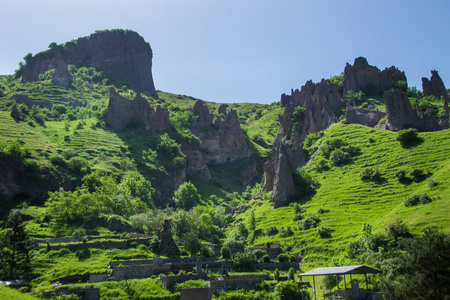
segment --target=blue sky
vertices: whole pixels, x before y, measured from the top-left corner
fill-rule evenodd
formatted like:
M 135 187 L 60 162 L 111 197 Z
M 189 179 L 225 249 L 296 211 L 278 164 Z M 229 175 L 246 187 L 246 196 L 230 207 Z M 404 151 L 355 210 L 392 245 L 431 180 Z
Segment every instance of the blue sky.
M 431 77 L 430 70 L 437 69 L 446 86 L 450 89 L 450 17 L 450 1 L 444 0 L 417 1 L 359 0 L 280 0 L 276 1 L 230 0 L 131 0 L 127 1 L 105 0 L 42 0 L 38 1 L 22 0 L 2 0 L 0 23 L 0 74 L 12 74 L 25 55 L 30 52 L 35 54 L 46 49 L 51 42 L 61 43 L 91 34 L 96 30 L 120 28 L 134 30 L 144 37 L 153 49 L 153 75 L 156 89 L 216 102 L 247 102 L 270 103 L 279 100 L 282 93 L 290 93 L 291 89 L 299 89 L 308 80 L 319 81 L 342 72 L 347 62 L 352 63 L 357 56 L 365 56 L 369 63 L 382 69 L 393 65 L 406 72 L 409 85 L 421 89 L 421 77 Z

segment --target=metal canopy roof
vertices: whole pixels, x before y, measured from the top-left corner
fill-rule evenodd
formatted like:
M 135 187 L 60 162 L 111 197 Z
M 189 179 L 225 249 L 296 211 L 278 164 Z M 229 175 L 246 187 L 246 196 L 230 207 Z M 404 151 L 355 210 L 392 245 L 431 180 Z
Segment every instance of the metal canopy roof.
M 337 275 L 356 274 L 377 273 L 381 273 L 381 271 L 373 268 L 362 265 L 358 265 L 360 266 L 348 266 L 336 267 L 318 268 L 299 275 L 300 277 L 303 276 L 311 276 L 332 275 Z

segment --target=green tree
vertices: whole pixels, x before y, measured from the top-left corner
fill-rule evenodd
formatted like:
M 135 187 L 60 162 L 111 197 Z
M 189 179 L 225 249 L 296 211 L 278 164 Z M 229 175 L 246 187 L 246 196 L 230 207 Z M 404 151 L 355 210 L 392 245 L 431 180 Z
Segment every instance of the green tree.
M 123 177 L 118 187 L 119 189 L 119 193 L 124 193 L 122 194 L 128 195 L 139 198 L 146 203 L 151 207 L 153 207 L 152 200 L 152 194 L 154 193 L 154 189 L 149 181 L 145 179 L 143 175 L 136 171 L 130 171 L 127 175 Z
M 221 251 L 221 255 L 223 259 L 230 259 L 231 257 L 231 248 L 230 250 L 229 246 L 225 245 L 223 247 L 222 245 Z
M 23 279 L 30 275 L 32 268 L 29 254 L 33 247 L 33 243 L 30 239 L 25 229 L 25 226 L 21 212 L 17 210 L 13 210 L 8 216 L 5 229 L 0 234 L 0 277 L 4 280 Z
M 184 243 L 183 245 L 185 250 L 188 251 L 191 257 L 195 256 L 201 249 L 202 247 L 201 241 L 196 233 L 191 231 L 186 234 L 182 237 Z
M 199 194 L 198 193 L 197 188 L 190 182 L 185 182 L 176 190 L 173 199 L 175 203 L 178 207 L 186 209 L 190 209 L 194 206 L 200 203 L 201 198 Z
M 387 275 L 381 281 L 381 288 L 385 299 L 450 299 L 450 259 L 450 236 L 442 233 L 434 228 L 428 228 L 423 231 L 423 235 L 415 239 L 407 239 L 404 243 L 406 251 L 400 254 L 398 258 L 392 261 L 390 268 L 386 271 Z

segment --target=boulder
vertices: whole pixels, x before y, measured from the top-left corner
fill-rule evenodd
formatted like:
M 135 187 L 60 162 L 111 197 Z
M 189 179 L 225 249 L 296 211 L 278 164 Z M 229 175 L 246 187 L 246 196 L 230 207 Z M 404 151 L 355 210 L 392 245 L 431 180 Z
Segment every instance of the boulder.
M 168 256 L 175 255 L 179 254 L 179 250 L 175 242 L 174 242 L 171 230 L 171 219 L 165 219 L 162 228 L 159 232 L 160 243 L 159 246 L 161 255 Z
M 224 104 L 223 104 L 219 106 L 218 112 L 219 114 L 223 114 L 225 116 L 227 113 L 227 109 L 228 105 Z
M 150 46 L 140 35 L 135 32 L 122 30 L 115 30 L 113 31 L 107 31 L 97 32 L 87 37 L 80 38 L 73 42 L 69 42 L 64 45 L 57 46 L 50 50 L 39 53 L 32 57 L 28 61 L 24 70 L 18 77 L 22 76 L 22 82 L 33 82 L 39 80 L 39 75 L 56 68 L 54 78 L 56 84 L 61 84 L 65 85 L 69 77 L 66 65 L 73 64 L 89 67 L 94 67 L 99 70 L 107 72 L 121 80 L 125 81 L 141 90 L 157 95 L 154 85 L 151 71 L 152 65 L 152 50 Z
M 13 119 L 17 120 L 21 120 L 21 116 L 19 111 L 18 110 L 16 105 L 14 105 L 11 111 L 11 114 L 10 114 Z
M 374 127 L 378 125 L 379 121 L 387 115 L 385 113 L 375 110 L 368 110 L 361 108 L 355 108 L 347 102 L 346 112 L 343 119 L 346 119 L 348 123 L 352 123 L 359 124 L 370 127 Z

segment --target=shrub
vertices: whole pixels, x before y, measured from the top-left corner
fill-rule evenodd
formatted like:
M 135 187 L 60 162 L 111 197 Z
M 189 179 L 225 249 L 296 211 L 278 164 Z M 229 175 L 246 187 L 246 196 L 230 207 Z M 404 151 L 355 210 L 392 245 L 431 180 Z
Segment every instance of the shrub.
M 279 281 L 280 273 L 278 269 L 279 268 L 276 268 L 273 273 L 273 276 L 276 281 Z
M 267 254 L 262 257 L 262 261 L 265 263 L 270 263 L 271 261 L 270 256 Z
M 286 237 L 291 236 L 295 233 L 291 230 L 293 229 L 289 226 L 285 227 L 287 228 L 281 227 L 280 230 L 280 237 Z
M 294 213 L 293 218 L 294 221 L 299 221 L 303 219 L 303 215 L 300 213 Z
M 214 251 L 209 247 L 205 245 L 203 245 L 200 251 L 201 255 L 204 257 L 209 258 L 214 256 Z
M 396 171 L 394 175 L 398 180 L 400 183 L 404 183 L 408 181 L 408 179 L 406 175 L 406 171 L 404 169 L 400 169 Z
M 275 286 L 274 293 L 276 299 L 283 299 L 287 300 L 302 299 L 307 300 L 311 299 L 308 293 L 300 290 L 295 282 L 291 281 L 284 281 L 280 282 Z
M 278 229 L 273 225 L 266 227 L 265 232 L 266 235 L 274 235 L 278 233 Z
M 328 227 L 324 226 L 322 226 L 318 228 L 317 231 L 321 239 L 322 238 L 327 238 L 331 237 L 331 235 L 332 229 Z
M 81 228 L 76 229 L 72 234 L 72 236 L 76 239 L 80 241 L 84 239 L 86 236 L 86 231 L 85 229 L 80 227 Z
M 430 203 L 432 200 L 427 194 L 423 193 L 419 194 L 418 194 L 407 196 L 404 200 L 404 205 L 407 207 L 416 206 L 414 205 Z
M 201 198 L 197 191 L 197 188 L 190 182 L 185 182 L 176 190 L 173 199 L 175 203 L 177 206 L 182 208 L 189 209 L 196 205 L 200 203 Z
M 410 172 L 410 176 L 412 177 L 415 182 L 419 182 L 424 180 L 426 177 L 430 176 L 430 175 L 429 171 L 424 171 L 423 169 L 415 168 Z
M 364 181 L 380 181 L 382 177 L 381 173 L 379 172 L 378 168 L 373 168 L 367 167 L 369 168 L 366 168 L 359 173 L 359 177 Z
M 308 216 L 301 222 L 301 225 L 304 230 L 306 230 L 312 228 L 313 228 L 317 227 L 320 220 L 316 215 L 312 214 Z
M 330 162 L 334 165 L 340 165 L 344 163 L 350 158 L 350 154 L 340 149 L 334 149 L 330 154 Z
M 290 259 L 288 254 L 282 253 L 281 252 L 278 256 L 278 261 L 281 262 L 289 262 Z
M 254 249 L 254 254 L 256 255 L 258 259 L 262 258 L 265 255 L 267 255 L 267 251 L 266 251 L 262 249 L 256 249 L 255 251 Z
M 258 262 L 256 256 L 253 252 L 249 251 L 245 251 L 245 252 L 236 253 L 233 260 L 233 264 L 237 270 L 249 270 L 253 269 L 254 265 L 254 264 Z
M 321 214 L 327 213 L 331 210 L 323 208 L 319 208 L 317 212 L 320 214 Z
M 410 129 L 404 129 L 399 131 L 397 136 L 396 140 L 400 142 L 402 146 L 407 146 L 418 141 L 419 141 L 419 137 L 418 137 L 416 129 L 412 128 L 408 128 Z
M 51 156 L 50 157 L 50 162 L 55 165 L 64 166 L 66 165 L 66 163 L 63 157 L 59 154 L 55 154 Z
M 87 160 L 81 157 L 71 157 L 67 163 L 70 170 L 78 174 L 82 172 L 84 168 L 85 168 L 89 165 L 88 164 Z
M 296 189 L 296 197 L 302 197 L 308 195 L 313 194 L 315 191 L 319 186 L 319 182 L 313 179 L 304 169 L 298 168 L 294 174 L 293 173 L 293 178 Z
M 290 258 L 290 262 L 297 262 L 297 258 L 293 255 L 291 255 Z
M 408 228 L 402 221 L 403 220 L 396 220 L 396 221 L 387 225 L 384 230 L 387 235 L 395 240 L 399 240 L 397 239 L 401 237 L 403 238 L 407 238 L 411 236 L 411 235 Z
M 327 160 L 321 158 L 319 159 L 314 161 L 313 165 L 312 166 L 313 169 L 320 172 L 320 171 L 324 171 L 330 168 L 329 167 Z
M 224 245 L 223 247 L 222 245 L 221 251 L 221 255 L 223 259 L 230 259 L 231 257 L 231 250 L 228 245 Z

